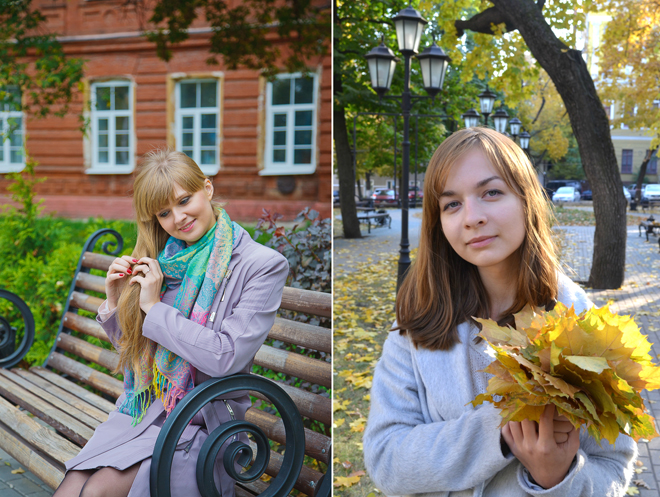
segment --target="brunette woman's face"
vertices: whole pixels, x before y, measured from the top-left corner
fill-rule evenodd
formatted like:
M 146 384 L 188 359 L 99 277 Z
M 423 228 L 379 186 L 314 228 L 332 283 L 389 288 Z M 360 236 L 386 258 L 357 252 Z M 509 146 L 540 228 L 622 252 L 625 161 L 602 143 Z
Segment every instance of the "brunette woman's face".
M 174 187 L 174 201 L 168 206 L 159 211 L 156 216 L 162 228 L 170 235 L 185 242 L 189 245 L 193 244 L 200 239 L 212 228 L 216 221 L 213 209 L 210 202 L 213 196 L 213 186 L 207 178 L 202 189 L 194 193 L 189 193 L 176 183 Z
M 479 148 L 468 152 L 450 169 L 444 189 L 439 200 L 440 206 L 442 229 L 449 243 L 459 256 L 483 270 L 487 268 L 491 269 L 510 270 L 513 264 L 517 264 L 516 253 L 525 238 L 525 223 L 523 202 L 508 186 L 497 170 Z

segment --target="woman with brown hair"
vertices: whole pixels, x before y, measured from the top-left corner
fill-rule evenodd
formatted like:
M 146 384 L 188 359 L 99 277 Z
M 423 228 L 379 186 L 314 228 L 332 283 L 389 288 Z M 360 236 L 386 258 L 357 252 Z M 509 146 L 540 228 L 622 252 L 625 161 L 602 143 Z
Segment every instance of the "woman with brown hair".
M 115 497 L 144 497 L 149 495 L 149 471 L 155 442 L 166 417 L 183 397 L 197 385 L 210 378 L 250 371 L 253 359 L 272 326 L 288 272 L 288 263 L 282 255 L 257 243 L 213 201 L 213 186 L 192 159 L 180 152 L 156 151 L 146 155 L 134 184 L 134 206 L 137 217 L 138 235 L 133 255 L 116 258 L 109 268 L 106 279 L 107 300 L 100 306 L 97 319 L 120 354 L 118 372 L 124 373 L 124 392 L 117 401 L 117 407 L 76 457 L 67 462 L 65 478 L 55 493 L 56 497 L 100 496 Z M 233 419 L 243 419 L 251 403 L 246 392 L 237 392 L 205 406 L 185 429 L 178 443 L 172 466 L 171 493 L 176 496 L 199 496 L 195 475 L 197 456 L 204 441 L 218 425 Z M 234 496 L 234 482 L 224 470 L 221 456 L 215 468 L 215 479 L 224 497 Z
M 373 378 L 370 415 L 364 437 L 365 464 L 374 482 L 387 495 L 429 494 L 440 496 L 505 496 L 547 495 L 567 497 L 623 495 L 631 478 L 636 446 L 630 437 L 621 435 L 613 446 L 602 440 L 602 448 L 584 430 L 576 431 L 565 417 L 557 415 L 553 405 L 548 405 L 539 421 L 508 422 L 500 431 L 500 412 L 489 402 L 475 409 L 469 404 L 479 393 L 485 393 L 490 375 L 481 371 L 495 358 L 491 347 L 477 336 L 479 329 L 472 317 L 491 318 L 502 324 L 513 324 L 512 315 L 529 305 L 551 309 L 558 300 L 579 312 L 592 305 L 583 290 L 560 272 L 549 224 L 551 213 L 528 156 L 510 139 L 488 128 L 469 128 L 454 133 L 439 146 L 428 165 L 425 181 L 423 220 L 417 257 L 398 293 L 396 305 L 397 321 L 386 341 Z

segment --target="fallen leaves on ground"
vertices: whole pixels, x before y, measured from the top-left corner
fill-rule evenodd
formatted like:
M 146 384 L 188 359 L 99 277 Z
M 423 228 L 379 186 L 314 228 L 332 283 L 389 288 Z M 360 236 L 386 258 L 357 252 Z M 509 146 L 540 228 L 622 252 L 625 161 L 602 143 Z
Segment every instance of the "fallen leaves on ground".
M 351 260 L 350 256 L 369 253 L 369 242 L 365 239 L 351 251 L 341 254 L 345 267 L 350 267 L 351 271 L 342 271 L 341 266 L 336 270 L 333 289 L 334 293 L 334 386 L 334 422 L 333 437 L 337 461 L 350 461 L 350 468 L 339 462 L 334 464 L 334 495 L 349 497 L 366 495 L 375 489 L 365 470 L 362 452 L 362 436 L 366 426 L 370 400 L 369 391 L 371 387 L 374 369 L 382 351 L 382 345 L 394 320 L 394 308 L 398 254 L 378 254 L 379 262 L 365 261 L 359 262 Z

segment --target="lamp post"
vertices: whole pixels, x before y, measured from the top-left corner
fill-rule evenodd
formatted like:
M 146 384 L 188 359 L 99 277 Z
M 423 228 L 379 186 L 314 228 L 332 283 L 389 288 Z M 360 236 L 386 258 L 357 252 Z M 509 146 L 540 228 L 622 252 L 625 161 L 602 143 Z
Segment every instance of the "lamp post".
M 402 224 L 397 283 L 398 290 L 410 265 L 410 254 L 408 234 L 409 216 L 409 201 L 408 197 L 410 152 L 409 123 L 413 100 L 429 97 L 411 95 L 410 89 L 411 58 L 418 53 L 418 49 L 424 27 L 428 23 L 417 10 L 409 6 L 398 13 L 393 19 L 395 25 L 399 50 L 404 59 L 404 88 L 401 96 L 385 96 L 391 85 L 396 59 L 393 52 L 384 45 L 384 41 L 365 56 L 368 61 L 372 86 L 381 98 L 390 98 L 400 100 L 403 119 L 402 176 L 400 196 L 402 204 Z M 442 88 L 449 58 L 434 42 L 417 57 L 420 63 L 425 90 L 433 99 Z
M 492 112 L 493 106 L 497 95 L 489 90 L 488 86 L 487 84 L 486 90 L 479 95 L 480 104 L 481 112 L 485 118 L 485 124 L 487 127 L 488 121 L 488 117 Z
M 520 133 L 520 131 L 522 124 L 522 123 L 518 118 L 514 117 L 509 122 L 510 130 L 514 140 L 514 142 Z

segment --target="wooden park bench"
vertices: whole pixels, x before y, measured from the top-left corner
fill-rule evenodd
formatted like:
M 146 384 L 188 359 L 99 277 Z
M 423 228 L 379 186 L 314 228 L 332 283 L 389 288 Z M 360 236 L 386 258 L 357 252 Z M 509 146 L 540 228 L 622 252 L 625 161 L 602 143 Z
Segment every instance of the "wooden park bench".
M 387 221 L 389 227 L 391 230 L 391 216 L 387 212 L 383 211 L 379 211 L 372 214 L 361 214 L 357 216 L 359 221 L 368 225 L 368 233 L 370 233 L 372 222 L 376 228 L 376 226 L 384 226 Z
M 94 429 L 116 408 L 114 403 L 123 391 L 123 383 L 98 369 L 114 370 L 119 356 L 110 346 L 102 348 L 84 339 L 85 335 L 110 343 L 101 326 L 93 319 L 79 314 L 79 309 L 96 313 L 105 293 L 104 277 L 90 274 L 91 269 L 105 271 L 123 247 L 123 240 L 117 232 L 107 229 L 97 231 L 87 240 L 75 272 L 53 350 L 43 365 L 26 370 L 15 366 L 28 349 L 34 333 L 34 322 L 27 306 L 14 296 L 0 290 L 0 297 L 14 301 L 24 317 L 26 332 L 16 351 L 0 361 L 0 400 L 0 447 L 54 490 L 64 477 L 64 463 L 76 455 L 94 433 Z M 225 454 L 225 468 L 234 468 L 233 460 L 250 469 L 237 474 L 236 496 L 249 497 L 262 493 L 269 488 L 277 495 L 287 495 L 294 488 L 309 496 L 330 497 L 331 483 L 330 473 L 327 479 L 314 460 L 331 469 L 332 459 L 330 437 L 303 427 L 303 418 L 319 421 L 329 428 L 331 423 L 331 398 L 256 375 L 239 374 L 223 378 L 216 378 L 199 385 L 182 400 L 166 420 L 156 444 L 151 467 L 151 496 L 170 497 L 170 470 L 173 453 L 180 434 L 198 410 L 222 394 L 240 390 L 249 390 L 252 395 L 276 408 L 280 417 L 253 407 L 247 411 L 246 420 L 225 423 L 212 432 L 203 446 L 198 462 L 198 485 L 203 496 L 214 496 L 213 463 L 222 443 L 242 430 L 253 434 L 249 447 L 237 441 L 230 443 Z M 299 379 L 309 384 L 331 387 L 331 363 L 264 344 L 255 357 L 255 364 Z M 332 343 L 330 329 L 277 317 L 268 338 L 330 354 Z M 329 318 L 331 314 L 331 294 L 286 287 L 280 308 Z M 93 252 L 97 241 L 108 234 L 117 238 L 103 244 L 104 254 Z M 7 320 L 0 317 L 0 338 L 9 333 Z M 271 445 L 286 447 L 283 454 L 271 449 Z M 227 453 L 231 453 L 234 459 L 227 461 Z M 42 420 L 37 422 L 27 412 Z

